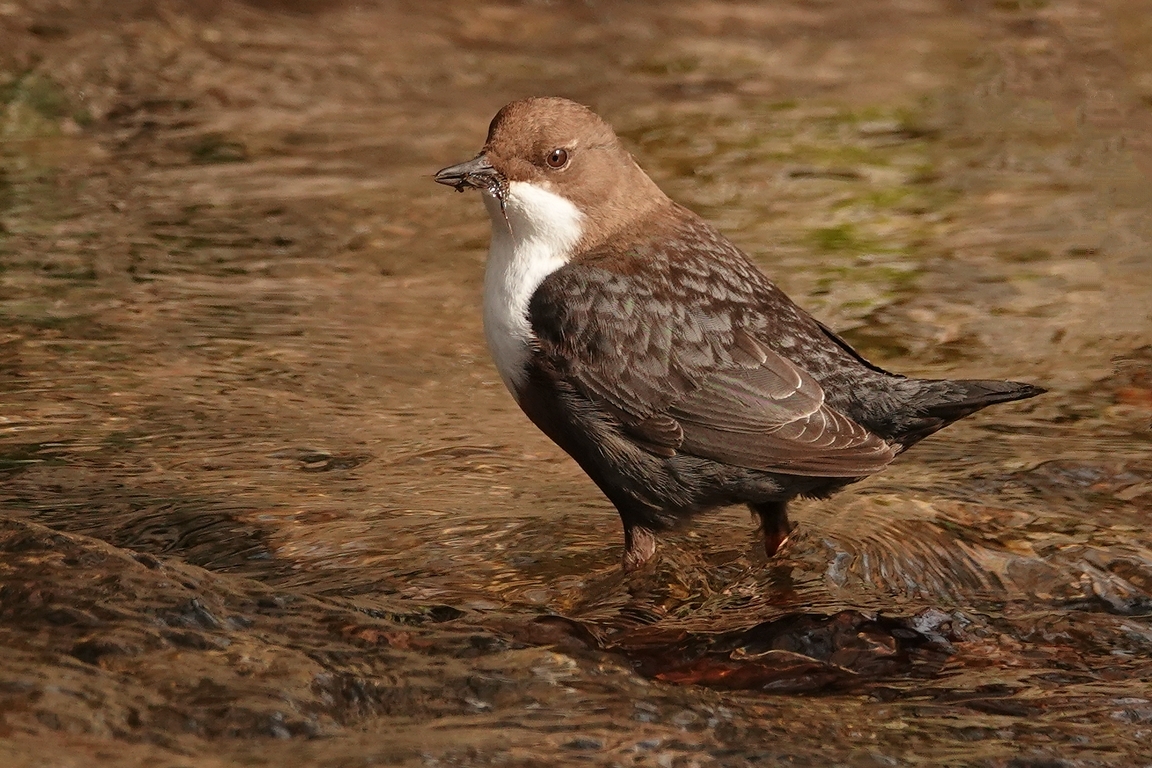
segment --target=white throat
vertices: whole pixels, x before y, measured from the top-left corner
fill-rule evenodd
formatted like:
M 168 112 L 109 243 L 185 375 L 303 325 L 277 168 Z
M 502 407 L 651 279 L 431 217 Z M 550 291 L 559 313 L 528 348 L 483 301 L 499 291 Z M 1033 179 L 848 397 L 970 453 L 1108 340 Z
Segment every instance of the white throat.
M 510 182 L 505 198 L 505 211 L 501 211 L 499 201 L 488 192 L 483 195 L 492 223 L 492 237 L 484 281 L 484 327 L 488 345 L 498 371 L 507 387 L 517 399 L 525 381 L 525 365 L 531 353 L 532 333 L 527 314 L 530 299 L 544 279 L 567 263 L 583 233 L 583 214 L 567 199 L 527 182 Z

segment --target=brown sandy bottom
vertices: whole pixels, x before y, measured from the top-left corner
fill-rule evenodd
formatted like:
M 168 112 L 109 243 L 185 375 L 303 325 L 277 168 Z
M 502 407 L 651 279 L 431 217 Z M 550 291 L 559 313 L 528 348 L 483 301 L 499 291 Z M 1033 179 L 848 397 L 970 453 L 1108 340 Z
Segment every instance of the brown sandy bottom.
M 1084 766 L 1152 763 L 1152 327 L 1152 7 L 1147 2 L 413 3 L 0 1 L 0 695 L 0 766 L 897 765 Z M 742 245 L 784 289 L 885 367 L 920 376 L 1023 378 L 1049 386 L 1049 396 L 977 415 L 919 446 L 890 470 L 827 501 L 797 504 L 794 539 L 767 562 L 745 511 L 719 511 L 665 537 L 656 564 L 635 576 L 621 575 L 619 519 L 589 481 L 517 411 L 488 362 L 479 327 L 479 293 L 488 225 L 478 200 L 433 185 L 430 174 L 477 151 L 492 113 L 510 98 L 559 94 L 590 104 L 613 123 L 655 180 Z

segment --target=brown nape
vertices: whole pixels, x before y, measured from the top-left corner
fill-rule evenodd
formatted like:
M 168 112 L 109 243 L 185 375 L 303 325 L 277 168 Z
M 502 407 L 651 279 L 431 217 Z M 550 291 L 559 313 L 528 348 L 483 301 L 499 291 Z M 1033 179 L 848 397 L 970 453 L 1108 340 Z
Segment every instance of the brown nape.
M 527 182 L 559 195 L 576 205 L 585 214 L 585 236 L 578 249 L 583 250 L 595 247 L 654 209 L 673 205 L 621 144 L 611 127 L 586 107 L 564 99 L 550 97 L 525 99 L 508 104 L 493 119 L 483 151 L 490 164 L 510 182 Z M 551 168 L 546 159 L 557 148 L 568 152 L 568 162 L 560 168 Z

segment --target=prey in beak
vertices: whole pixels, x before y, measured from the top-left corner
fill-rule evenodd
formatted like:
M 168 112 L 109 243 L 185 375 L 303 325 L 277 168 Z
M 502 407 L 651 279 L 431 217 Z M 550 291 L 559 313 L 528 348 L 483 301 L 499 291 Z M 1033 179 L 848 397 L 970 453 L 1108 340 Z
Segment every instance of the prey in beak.
M 482 153 L 473 159 L 438 171 L 434 178 L 436 182 L 454 187 L 458 192 L 462 192 L 467 188 L 474 188 L 486 191 L 498 200 L 504 219 L 509 225 L 505 204 L 508 187 L 508 180 L 487 161 L 486 155 Z

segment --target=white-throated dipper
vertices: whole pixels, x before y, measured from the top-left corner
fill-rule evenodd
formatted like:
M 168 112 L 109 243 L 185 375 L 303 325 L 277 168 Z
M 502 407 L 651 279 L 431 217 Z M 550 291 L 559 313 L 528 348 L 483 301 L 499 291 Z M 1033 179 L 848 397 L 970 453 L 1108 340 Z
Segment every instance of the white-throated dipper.
M 617 508 L 625 531 L 624 569 L 633 570 L 651 558 L 657 546 L 654 533 L 707 508 L 744 503 L 760 518 L 767 555 L 772 556 L 788 537 L 787 503 L 798 495 L 825 496 L 888 465 L 898 453 L 950 423 L 987 406 L 1034 396 L 1045 390 L 1029 384 L 1005 381 L 922 380 L 889 373 L 868 362 L 842 339 L 793 303 L 731 242 L 695 214 L 669 199 L 638 165 L 606 123 L 586 107 L 562 98 L 531 98 L 509 103 L 494 117 L 481 153 L 472 160 L 439 171 L 434 180 L 449 186 L 481 189 L 493 226 L 484 284 L 484 329 L 500 377 L 528 417 L 578 463 Z

